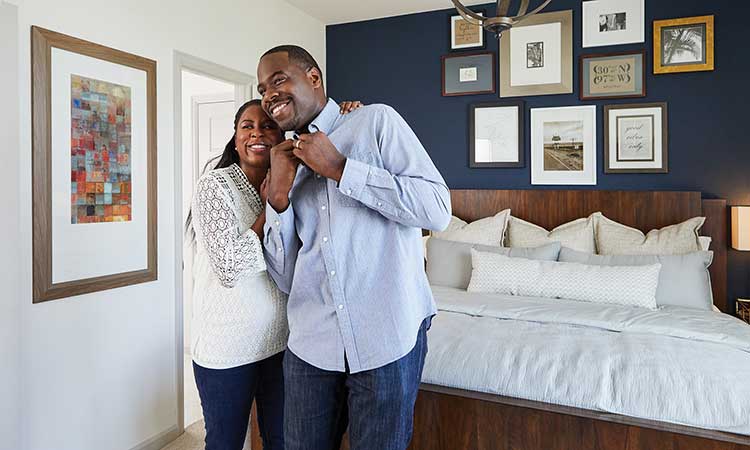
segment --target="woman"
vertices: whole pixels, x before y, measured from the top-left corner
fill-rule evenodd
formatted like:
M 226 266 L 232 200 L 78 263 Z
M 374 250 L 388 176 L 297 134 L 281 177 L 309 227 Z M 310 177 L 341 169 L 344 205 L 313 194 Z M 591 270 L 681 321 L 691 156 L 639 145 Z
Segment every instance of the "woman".
M 263 110 L 259 100 L 252 100 L 241 106 L 235 115 L 234 124 L 235 133 L 228 143 L 215 169 L 203 175 L 198 182 L 187 226 L 195 231 L 196 255 L 194 269 L 194 334 L 192 342 L 193 368 L 202 406 L 206 430 L 206 450 L 242 450 L 246 435 L 252 402 L 256 400 L 259 425 L 265 450 L 283 449 L 283 353 L 287 342 L 286 299 L 267 274 L 262 245 L 266 197 L 265 178 L 270 166 L 270 149 L 284 140 L 284 135 L 276 124 Z M 342 115 L 361 106 L 359 102 L 344 102 L 341 106 Z

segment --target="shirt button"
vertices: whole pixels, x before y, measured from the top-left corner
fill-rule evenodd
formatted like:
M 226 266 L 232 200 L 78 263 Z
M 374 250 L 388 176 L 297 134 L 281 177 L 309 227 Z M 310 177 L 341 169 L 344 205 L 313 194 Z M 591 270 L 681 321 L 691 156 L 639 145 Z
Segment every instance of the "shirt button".
M 328 242 L 328 238 L 327 237 L 323 237 L 323 242 Z
M 321 178 L 321 175 L 316 173 L 315 175 L 317 179 L 318 177 L 318 179 Z
M 347 189 L 347 195 L 351 195 L 352 194 L 352 190 L 351 189 Z
M 277 226 L 278 226 L 280 225 L 280 221 L 277 220 L 273 223 Z
M 377 202 L 377 206 L 380 206 L 378 207 L 382 206 L 382 203 L 381 202 Z
M 278 249 L 277 247 L 277 252 L 282 252 L 283 249 L 280 247 Z
M 333 270 L 331 272 L 330 270 L 330 275 L 333 276 L 335 276 L 336 272 L 337 271 Z
M 321 207 L 322 210 L 326 210 L 328 208 L 324 205 L 322 206 Z
M 343 310 L 344 306 L 343 304 L 339 304 L 338 307 L 339 310 Z

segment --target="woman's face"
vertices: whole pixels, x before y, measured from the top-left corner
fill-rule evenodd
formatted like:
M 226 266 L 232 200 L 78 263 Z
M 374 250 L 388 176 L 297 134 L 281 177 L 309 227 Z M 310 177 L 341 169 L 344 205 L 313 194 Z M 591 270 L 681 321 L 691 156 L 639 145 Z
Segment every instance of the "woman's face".
M 259 105 L 250 105 L 242 114 L 238 122 L 235 134 L 235 144 L 240 159 L 243 164 L 254 167 L 268 167 L 270 164 L 270 148 L 283 141 L 283 134 L 278 126 L 263 110 Z

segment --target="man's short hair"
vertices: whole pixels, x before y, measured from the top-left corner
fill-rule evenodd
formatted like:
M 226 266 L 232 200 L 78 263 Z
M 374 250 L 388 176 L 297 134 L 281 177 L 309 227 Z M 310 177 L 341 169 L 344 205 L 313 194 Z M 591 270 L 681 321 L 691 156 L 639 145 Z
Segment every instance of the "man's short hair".
M 285 52 L 288 55 L 289 61 L 294 63 L 305 71 L 315 67 L 319 72 L 321 77 L 323 76 L 322 71 L 312 55 L 303 48 L 295 45 L 280 45 L 269 50 L 262 55 L 261 59 L 266 56 L 272 54 Z

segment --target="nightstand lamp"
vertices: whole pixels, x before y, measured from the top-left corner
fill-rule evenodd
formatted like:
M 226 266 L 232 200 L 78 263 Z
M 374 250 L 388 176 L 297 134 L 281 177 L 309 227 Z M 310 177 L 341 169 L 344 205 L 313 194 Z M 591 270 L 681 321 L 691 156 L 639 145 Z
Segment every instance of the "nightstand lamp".
M 731 206 L 731 247 L 736 250 L 743 251 L 750 251 L 750 206 Z M 750 299 L 737 299 L 736 304 L 736 313 L 738 317 L 746 322 L 750 323 Z

